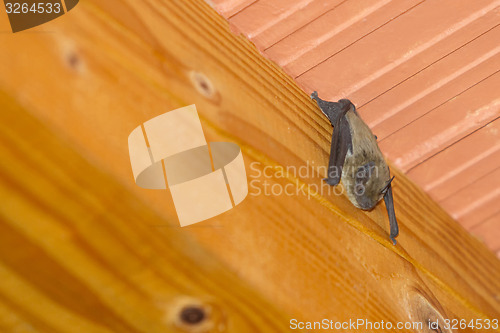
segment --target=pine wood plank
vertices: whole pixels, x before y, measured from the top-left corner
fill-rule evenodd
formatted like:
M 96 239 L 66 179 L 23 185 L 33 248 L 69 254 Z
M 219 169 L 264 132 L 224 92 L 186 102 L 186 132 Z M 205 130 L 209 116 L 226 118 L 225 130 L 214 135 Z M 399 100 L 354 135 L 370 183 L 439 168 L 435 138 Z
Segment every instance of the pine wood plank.
M 0 99 L 3 110 L 0 123 L 0 156 L 9 162 L 0 166 L 0 278 L 0 301 L 6 301 L 13 313 L 20 311 L 24 318 L 16 323 L 2 315 L 0 321 L 8 332 L 14 332 L 27 323 L 37 332 L 185 332 L 177 323 L 179 304 L 201 304 L 211 310 L 211 316 L 205 324 L 217 329 L 246 332 L 285 332 L 287 325 L 286 317 L 243 284 L 237 276 L 228 272 L 215 258 L 202 250 L 182 232 L 165 230 L 154 226 L 169 222 L 156 213 L 111 176 L 93 167 L 62 140 L 37 121 L 13 100 L 1 92 Z M 201 327 L 194 327 L 186 331 L 198 332 Z
M 500 250 L 500 210 L 497 210 L 497 212 L 477 225 L 472 228 L 471 231 L 472 233 L 484 241 L 494 251 Z
M 367 104 L 359 108 L 359 112 L 381 141 L 403 127 L 421 117 L 431 110 L 435 109 L 446 101 L 452 99 L 499 70 L 500 56 L 500 48 L 496 42 L 500 37 L 500 26 L 494 28 L 429 66 L 409 77 Z
M 458 191 L 469 186 L 479 179 L 494 171 L 498 166 L 497 164 L 500 159 L 500 119 L 498 119 L 457 142 L 441 152 L 410 170 L 407 175 L 417 183 L 421 185 L 436 201 L 440 202 Z

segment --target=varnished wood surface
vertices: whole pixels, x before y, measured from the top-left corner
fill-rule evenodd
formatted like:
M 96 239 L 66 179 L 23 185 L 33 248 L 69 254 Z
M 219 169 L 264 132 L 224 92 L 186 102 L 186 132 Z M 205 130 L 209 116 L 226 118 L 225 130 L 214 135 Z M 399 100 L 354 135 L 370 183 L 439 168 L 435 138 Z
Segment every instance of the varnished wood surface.
M 210 308 L 214 332 L 223 331 L 253 332 L 258 331 L 284 331 L 285 317 L 255 293 L 247 288 L 236 275 L 232 274 L 213 257 L 200 249 L 198 245 L 179 231 L 166 232 L 153 226 L 169 223 L 149 208 L 146 203 L 110 177 L 89 164 L 57 137 L 29 115 L 14 101 L 2 93 L 0 97 L 2 108 L 0 153 L 5 162 L 1 167 L 0 191 L 2 206 L 0 213 L 0 303 L 6 310 L 1 312 L 0 326 L 2 332 L 19 330 L 49 332 L 152 332 L 183 331 L 175 327 L 177 310 L 185 304 L 201 304 Z
M 437 204 L 395 169 L 394 193 L 401 234 L 395 248 L 388 239 L 388 223 L 383 203 L 370 213 L 354 208 L 346 197 L 317 192 L 313 186 L 321 183 L 322 175 L 303 176 L 279 171 L 269 178 L 256 177 L 258 171 L 326 164 L 332 128 L 303 91 L 277 67 L 260 56 L 251 43 L 232 34 L 224 20 L 202 1 L 86 1 L 60 19 L 25 33 L 1 35 L 0 72 L 0 158 L 0 192 L 3 200 L 0 210 L 0 327 L 7 332 L 165 332 L 216 331 L 239 332 L 287 332 L 290 318 L 309 321 L 326 318 L 339 321 L 362 318 L 374 321 L 434 320 L 439 317 L 469 319 L 500 318 L 500 264 L 493 254 L 459 227 Z M 258 179 L 245 201 L 229 212 L 191 227 L 179 228 L 169 192 L 143 190 L 134 185 L 128 158 L 127 136 L 139 124 L 168 110 L 196 103 L 208 141 L 233 141 L 242 147 L 249 180 Z M 212 312 L 205 326 L 189 329 L 179 324 L 176 315 L 181 304 L 201 304 Z M 264 189 L 264 181 L 299 190 L 293 195 L 252 195 Z M 7 22 L 2 19 L 0 29 L 7 30 Z

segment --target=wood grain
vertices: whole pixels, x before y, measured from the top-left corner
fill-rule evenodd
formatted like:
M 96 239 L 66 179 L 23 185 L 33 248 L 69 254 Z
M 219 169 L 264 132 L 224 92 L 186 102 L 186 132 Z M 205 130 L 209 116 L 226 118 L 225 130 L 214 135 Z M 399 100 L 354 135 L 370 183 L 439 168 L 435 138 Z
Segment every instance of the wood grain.
M 199 249 L 198 245 L 181 232 L 162 233 L 153 225 L 167 222 L 112 178 L 93 167 L 2 92 L 0 99 L 3 108 L 0 153 L 9 163 L 1 164 L 0 195 L 3 204 L 0 213 L 0 277 L 0 300 L 6 303 L 12 313 L 22 315 L 21 323 L 28 324 L 37 332 L 149 332 L 182 331 L 171 316 L 178 310 L 179 304 L 201 304 L 210 308 L 213 331 L 223 330 L 248 332 L 263 331 L 285 331 L 286 319 L 268 303 L 244 286 L 238 277 L 230 273 L 214 257 Z M 19 330 L 19 325 L 9 325 L 3 315 L 0 321 L 2 332 Z
M 402 322 L 449 318 L 470 319 L 500 317 L 500 262 L 480 242 L 469 235 L 434 202 L 400 172 L 393 169 L 396 211 L 402 229 L 398 245 L 393 247 L 388 237 L 388 222 L 383 203 L 369 213 L 355 209 L 344 195 L 334 195 L 321 187 L 323 174 L 313 171 L 326 164 L 332 128 L 306 94 L 278 67 L 262 57 L 248 40 L 232 34 L 227 23 L 203 1 L 105 1 L 89 0 L 81 2 L 70 14 L 26 33 L 0 35 L 5 51 L 0 54 L 0 112 L 0 157 L 9 163 L 0 163 L 0 282 L 0 326 L 3 331 L 76 332 L 287 332 L 292 317 L 307 322 L 326 318 L 338 321 L 358 320 Z M 128 162 L 127 139 L 129 132 L 144 121 L 175 108 L 196 103 L 208 141 L 232 141 L 241 146 L 251 186 L 249 196 L 235 209 L 191 227 L 179 228 L 169 193 L 136 188 Z M 178 322 L 177 312 L 184 304 L 196 304 L 212 314 L 204 326 L 189 328 Z M 265 189 L 287 187 L 293 194 L 265 195 Z M 292 167 L 301 168 L 310 175 L 294 174 Z
M 426 162 L 427 166 L 421 164 L 410 171 L 408 175 L 417 182 L 429 185 L 423 190 L 427 190 L 436 200 L 443 200 L 449 197 L 458 191 L 471 185 L 477 180 L 486 176 L 495 170 L 498 166 L 497 164 L 500 159 L 500 118 L 466 137 L 430 160 Z M 459 177 L 460 182 L 453 181 L 454 177 Z

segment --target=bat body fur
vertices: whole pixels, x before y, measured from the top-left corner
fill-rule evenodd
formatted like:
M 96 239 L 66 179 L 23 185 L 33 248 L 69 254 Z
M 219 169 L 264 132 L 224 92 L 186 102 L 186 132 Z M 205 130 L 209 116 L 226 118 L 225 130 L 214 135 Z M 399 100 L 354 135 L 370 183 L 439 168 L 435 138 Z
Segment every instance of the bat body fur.
M 390 179 L 389 169 L 375 139 L 371 131 L 358 115 L 351 111 L 348 111 L 345 116 L 349 124 L 352 140 L 352 152 L 348 151 L 344 162 L 344 166 L 342 170 L 342 180 L 346 188 L 347 195 L 352 203 L 357 207 L 366 210 L 372 209 L 383 197 L 382 191 L 387 183 Z M 364 192 L 362 196 L 356 195 L 356 174 L 366 172 L 373 174 L 364 185 Z M 360 166 L 366 165 L 371 166 L 371 170 L 358 170 Z
M 329 185 L 336 186 L 342 180 L 348 197 L 352 204 L 360 209 L 367 210 L 373 209 L 380 200 L 384 198 L 390 222 L 390 237 L 395 245 L 399 230 L 394 209 L 391 182 L 390 171 L 382 153 L 379 148 L 375 137 L 369 128 L 359 116 L 353 103 L 346 99 L 342 99 L 337 102 L 324 101 L 319 98 L 317 92 L 313 92 L 311 98 L 316 101 L 321 110 L 330 121 L 333 127 L 331 150 L 328 169 L 328 174 L 325 180 Z

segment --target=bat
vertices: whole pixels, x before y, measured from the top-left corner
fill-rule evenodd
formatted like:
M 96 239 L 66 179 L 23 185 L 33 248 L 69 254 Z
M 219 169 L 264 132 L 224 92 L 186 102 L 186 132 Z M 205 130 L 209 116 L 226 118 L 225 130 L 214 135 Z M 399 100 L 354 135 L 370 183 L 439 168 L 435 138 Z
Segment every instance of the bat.
M 337 102 L 324 101 L 318 97 L 318 93 L 314 91 L 311 95 L 312 99 L 316 101 L 323 114 L 328 118 L 333 127 L 333 131 L 327 176 L 324 180 L 327 184 L 334 186 L 338 185 L 341 179 L 349 199 L 354 206 L 364 210 L 371 210 L 383 197 L 385 202 L 390 224 L 390 237 L 394 245 L 396 245 L 396 237 L 400 234 L 395 214 L 391 183 L 394 178 L 390 179 L 390 171 L 377 143 L 377 139 L 363 120 L 359 116 L 353 103 L 347 99 L 342 99 Z

